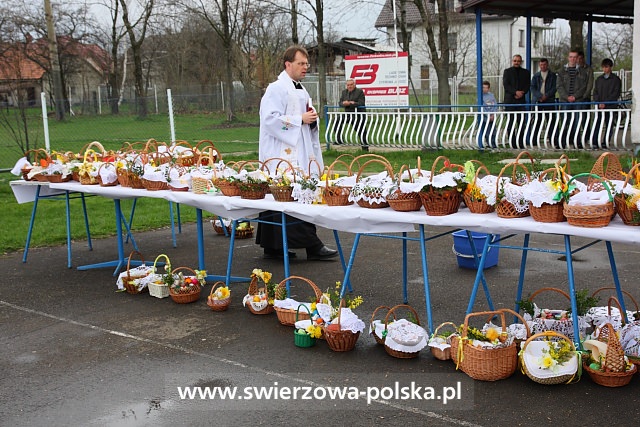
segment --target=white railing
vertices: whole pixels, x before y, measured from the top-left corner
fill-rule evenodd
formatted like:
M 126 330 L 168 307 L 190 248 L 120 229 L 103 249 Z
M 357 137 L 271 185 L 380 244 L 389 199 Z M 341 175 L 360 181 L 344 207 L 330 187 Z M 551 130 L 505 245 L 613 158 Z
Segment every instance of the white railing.
M 366 112 L 343 112 L 339 108 L 327 107 L 325 135 L 328 145 L 339 142 L 348 145 L 363 145 L 362 136 L 366 137 L 366 144 L 372 147 L 472 149 L 492 148 L 492 141 L 499 148 L 516 148 L 535 147 L 546 150 L 563 149 L 587 149 L 606 146 L 610 150 L 633 149 L 630 137 L 630 103 L 602 110 L 592 108 L 593 104 L 586 103 L 575 110 L 564 109 L 564 104 L 554 104 L 554 110 L 541 110 L 531 105 L 532 111 L 505 111 L 503 106 L 494 113 L 480 112 L 477 106 L 458 106 L 458 112 L 438 111 L 438 107 L 412 107 L 403 109 L 383 108 L 368 108 Z M 484 124 L 493 116 L 492 126 Z

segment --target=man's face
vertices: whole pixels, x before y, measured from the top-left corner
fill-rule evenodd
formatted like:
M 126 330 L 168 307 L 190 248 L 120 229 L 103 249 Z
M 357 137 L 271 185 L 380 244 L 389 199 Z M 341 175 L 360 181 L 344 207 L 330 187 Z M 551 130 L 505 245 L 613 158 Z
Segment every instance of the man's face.
M 286 62 L 286 70 L 289 76 L 294 80 L 299 81 L 304 79 L 306 75 L 307 70 L 309 66 L 308 59 L 305 55 L 300 52 L 296 52 L 293 62 Z
M 346 83 L 346 87 L 349 92 L 352 92 L 356 87 L 356 85 L 354 81 L 347 81 Z
M 604 74 L 611 74 L 612 70 L 612 67 L 608 65 L 602 65 L 602 70 Z
M 514 56 L 512 59 L 512 63 L 514 67 L 518 68 L 521 67 L 522 59 L 520 56 Z
M 545 72 L 549 71 L 548 70 L 548 62 L 541 62 L 539 63 L 540 71 Z
M 582 55 L 578 55 L 577 59 L 577 63 L 581 66 L 584 66 L 585 64 L 585 57 Z
M 487 85 L 483 85 L 482 88 L 484 94 L 489 93 L 490 87 Z
M 568 65 L 572 67 L 576 66 L 578 58 L 578 54 L 575 52 L 570 52 L 568 56 Z

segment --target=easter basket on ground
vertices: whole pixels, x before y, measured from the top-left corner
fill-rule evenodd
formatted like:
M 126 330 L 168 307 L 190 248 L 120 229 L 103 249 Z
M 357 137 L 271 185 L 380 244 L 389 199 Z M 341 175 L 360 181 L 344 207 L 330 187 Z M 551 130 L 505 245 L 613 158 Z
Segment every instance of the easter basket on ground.
M 451 322 L 445 322 L 436 327 L 428 342 L 432 354 L 436 359 L 443 360 L 449 360 L 452 358 L 451 353 L 451 342 L 452 336 L 457 332 L 457 325 Z M 454 331 L 441 331 L 442 328 L 447 326 L 452 327 Z
M 577 351 L 571 339 L 564 335 L 553 331 L 547 331 L 534 334 L 524 342 L 519 354 L 521 369 L 529 378 L 538 383 L 546 385 L 565 384 L 579 381 L 581 374 L 581 353 Z
M 227 310 L 230 304 L 231 300 L 231 295 L 229 289 L 224 282 L 218 281 L 213 285 L 209 295 L 207 299 L 207 305 L 214 311 L 218 312 Z
M 310 306 L 310 304 L 300 302 L 290 297 L 291 293 L 290 286 L 287 290 L 287 283 L 295 279 L 304 282 L 311 287 L 313 294 L 313 300 L 318 302 L 322 294 L 321 290 L 309 279 L 299 276 L 291 276 L 281 281 L 276 287 L 275 292 L 274 309 L 281 324 L 288 326 L 294 326 L 296 319 L 303 320 L 310 319 L 311 308 L 307 307 L 307 313 L 303 312 L 299 312 L 300 305 Z
M 617 335 L 611 324 L 607 323 L 597 330 L 593 339 L 585 340 L 583 344 L 584 349 L 590 352 L 590 356 L 583 359 L 583 367 L 593 381 L 597 384 L 608 387 L 620 387 L 628 384 L 637 370 L 637 366 L 629 361 L 625 356 L 624 351 Z
M 393 306 L 388 312 L 384 320 L 385 326 L 385 330 L 383 334 L 385 338 L 384 343 L 385 351 L 392 357 L 403 359 L 408 359 L 417 357 L 422 349 L 427 346 L 428 340 L 428 333 L 420 324 L 417 312 L 411 306 L 404 304 Z M 409 319 L 403 318 L 395 319 L 395 311 L 403 308 L 409 312 Z M 391 321 L 390 316 L 393 315 L 395 320 Z

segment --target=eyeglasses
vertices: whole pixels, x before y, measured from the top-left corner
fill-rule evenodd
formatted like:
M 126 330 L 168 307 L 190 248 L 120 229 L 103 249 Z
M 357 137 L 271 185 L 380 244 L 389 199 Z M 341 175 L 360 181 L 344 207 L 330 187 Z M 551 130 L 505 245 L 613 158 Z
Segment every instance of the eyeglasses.
M 307 62 L 299 62 L 295 63 L 295 64 L 302 67 L 306 67 L 306 68 L 310 67 L 311 64 Z

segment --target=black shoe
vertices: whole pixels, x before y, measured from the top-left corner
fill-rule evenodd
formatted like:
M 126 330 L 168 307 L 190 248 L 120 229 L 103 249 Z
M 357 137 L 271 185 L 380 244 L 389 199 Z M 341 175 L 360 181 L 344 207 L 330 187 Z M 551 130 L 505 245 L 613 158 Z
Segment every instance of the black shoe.
M 338 251 L 334 249 L 331 249 L 323 245 L 320 249 L 313 251 L 307 251 L 307 260 L 325 260 L 333 258 L 338 255 Z
M 369 147 L 367 146 L 363 146 L 361 147 L 362 151 L 368 152 L 369 151 Z
M 268 250 L 266 248 L 263 255 L 263 259 L 284 259 L 284 254 L 282 250 Z M 297 257 L 297 253 L 289 251 L 288 254 L 289 259 L 293 259 Z

